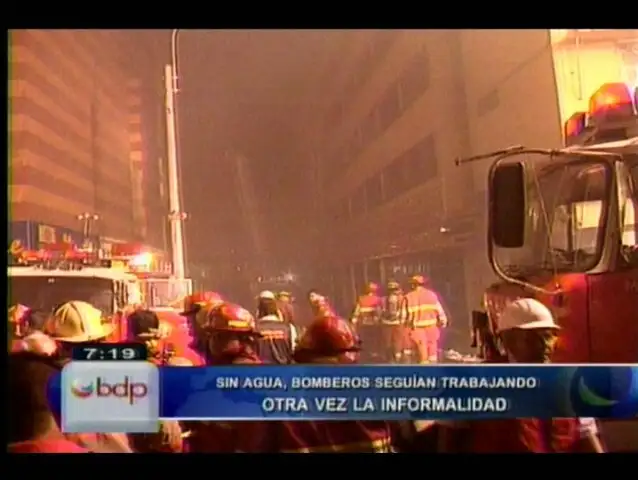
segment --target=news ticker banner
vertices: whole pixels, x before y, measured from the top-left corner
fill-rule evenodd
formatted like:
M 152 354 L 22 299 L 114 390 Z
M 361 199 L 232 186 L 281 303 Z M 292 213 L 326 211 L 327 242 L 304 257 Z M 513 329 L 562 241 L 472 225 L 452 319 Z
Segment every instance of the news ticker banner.
M 78 362 L 67 365 L 60 378 L 52 382 L 50 399 L 56 409 L 60 402 L 64 429 L 68 431 L 114 431 L 127 432 L 156 431 L 158 418 L 226 420 L 333 420 L 337 419 L 406 420 L 438 419 L 458 420 L 523 417 L 567 417 L 638 418 L 638 365 L 572 366 L 487 365 L 395 366 L 233 366 L 194 368 L 182 367 L 166 367 L 159 369 L 147 362 Z

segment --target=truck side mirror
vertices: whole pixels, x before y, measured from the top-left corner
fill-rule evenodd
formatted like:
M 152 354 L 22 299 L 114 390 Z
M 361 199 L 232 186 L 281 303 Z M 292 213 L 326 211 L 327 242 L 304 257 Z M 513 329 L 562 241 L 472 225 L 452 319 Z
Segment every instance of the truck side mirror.
M 493 170 L 490 178 L 488 195 L 489 201 L 489 233 L 490 239 L 494 245 L 503 248 L 519 248 L 524 245 L 526 210 L 525 183 L 525 171 L 522 162 L 515 162 L 496 166 Z

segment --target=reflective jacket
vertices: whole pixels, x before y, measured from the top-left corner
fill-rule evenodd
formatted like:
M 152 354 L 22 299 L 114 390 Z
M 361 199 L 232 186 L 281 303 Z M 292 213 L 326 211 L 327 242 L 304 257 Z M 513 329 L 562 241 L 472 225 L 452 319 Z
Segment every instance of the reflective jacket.
M 381 317 L 383 303 L 381 298 L 375 294 L 367 294 L 359 297 L 354 311 L 352 317 L 353 322 L 362 325 L 374 325 L 378 324 Z
M 275 315 L 271 315 L 260 318 L 257 324 L 257 329 L 262 336 L 257 343 L 257 351 L 259 356 L 265 363 L 278 364 L 288 364 L 292 362 L 293 347 L 291 335 L 292 326 Z
M 447 323 L 446 315 L 437 295 L 435 292 L 424 287 L 418 287 L 405 295 L 402 303 L 401 312 L 401 319 L 409 326 L 413 328 L 421 328 L 434 327 L 441 323 Z
M 399 293 L 392 293 L 386 297 L 384 303 L 384 309 L 383 313 L 382 320 L 385 325 L 401 325 L 401 305 L 403 301 L 403 294 Z

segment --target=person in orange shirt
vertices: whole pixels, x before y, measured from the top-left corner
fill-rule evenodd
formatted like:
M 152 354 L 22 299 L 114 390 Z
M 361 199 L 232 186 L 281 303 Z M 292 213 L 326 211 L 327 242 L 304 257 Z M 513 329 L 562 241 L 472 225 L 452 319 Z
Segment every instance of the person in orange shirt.
M 404 296 L 401 311 L 401 319 L 410 330 L 410 339 L 415 346 L 420 364 L 436 363 L 438 359 L 438 354 L 440 333 L 439 329 L 447 326 L 448 320 L 437 294 L 427 286 L 428 282 L 423 275 L 415 275 L 410 282 L 412 290 Z

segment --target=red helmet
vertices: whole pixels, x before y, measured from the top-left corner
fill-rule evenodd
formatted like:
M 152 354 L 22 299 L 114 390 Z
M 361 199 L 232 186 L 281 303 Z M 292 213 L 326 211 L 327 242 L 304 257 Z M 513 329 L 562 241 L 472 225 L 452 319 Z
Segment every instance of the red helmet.
M 358 337 L 354 332 L 346 321 L 334 315 L 330 315 L 317 318 L 306 330 L 298 341 L 297 350 L 312 354 L 319 356 L 332 356 L 360 350 L 360 342 Z
M 196 292 L 184 299 L 184 310 L 180 315 L 186 316 L 194 314 L 204 305 L 216 305 L 222 303 L 223 299 L 221 295 L 215 292 L 207 291 L 209 292 Z
M 209 311 L 207 317 L 207 327 L 213 331 L 220 331 L 240 333 L 256 334 L 256 324 L 253 315 L 247 310 L 238 305 L 226 302 L 224 302 Z

